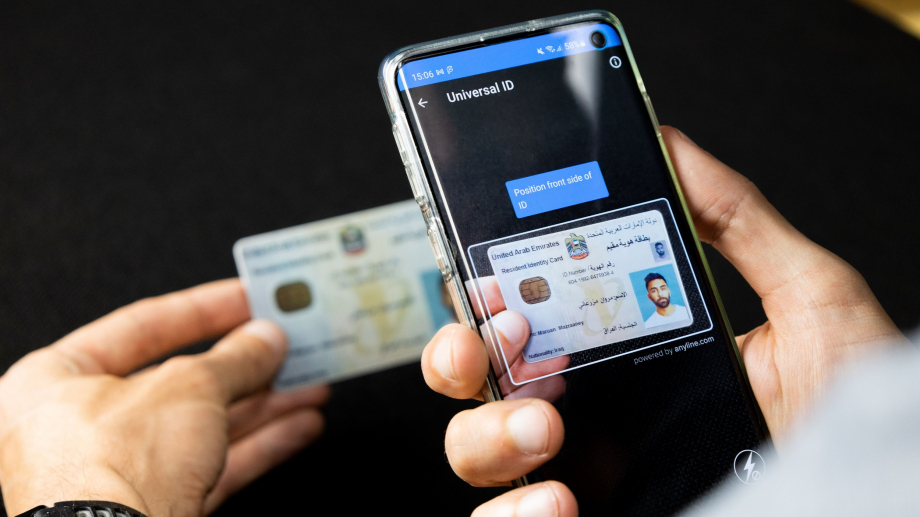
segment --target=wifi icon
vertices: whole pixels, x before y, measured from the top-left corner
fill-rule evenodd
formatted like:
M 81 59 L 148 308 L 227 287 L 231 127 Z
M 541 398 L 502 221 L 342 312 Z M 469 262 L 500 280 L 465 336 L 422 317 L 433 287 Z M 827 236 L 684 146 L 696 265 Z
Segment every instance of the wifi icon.
M 555 48 L 552 46 L 546 46 L 545 49 L 550 52 L 555 52 Z

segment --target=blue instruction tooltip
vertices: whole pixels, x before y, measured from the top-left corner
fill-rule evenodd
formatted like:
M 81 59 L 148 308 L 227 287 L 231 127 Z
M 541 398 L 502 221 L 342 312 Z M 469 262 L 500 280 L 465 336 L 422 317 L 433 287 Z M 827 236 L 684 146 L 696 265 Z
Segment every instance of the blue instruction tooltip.
M 522 218 L 595 200 L 608 197 L 609 193 L 597 162 L 593 161 L 587 163 L 505 182 L 517 218 Z

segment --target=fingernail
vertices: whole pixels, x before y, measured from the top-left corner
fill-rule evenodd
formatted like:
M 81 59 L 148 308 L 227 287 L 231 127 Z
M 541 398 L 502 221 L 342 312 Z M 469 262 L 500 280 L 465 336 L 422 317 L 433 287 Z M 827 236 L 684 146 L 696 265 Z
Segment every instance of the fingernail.
M 536 455 L 546 453 L 549 435 L 547 418 L 543 410 L 532 402 L 514 411 L 506 420 L 506 426 L 519 450 L 525 454 Z
M 520 499 L 517 505 L 516 512 L 516 517 L 553 517 L 558 515 L 558 505 L 554 494 L 550 488 L 542 488 L 531 491 Z
M 491 322 L 496 332 L 500 334 L 511 344 L 519 344 L 526 341 L 529 329 L 524 319 L 521 315 L 507 311 L 503 311 L 492 318 Z
M 686 140 L 695 146 L 697 146 L 698 145 L 684 133 L 680 130 L 678 128 L 678 131 L 682 138 Z
M 267 320 L 253 320 L 244 325 L 241 330 L 244 333 L 257 338 L 265 342 L 278 351 L 284 351 L 286 343 L 286 336 L 279 326 Z
M 457 377 L 454 366 L 452 351 L 453 345 L 453 339 L 455 331 L 451 330 L 441 341 L 436 347 L 432 358 L 432 362 L 435 369 L 442 378 L 452 381 L 456 381 Z

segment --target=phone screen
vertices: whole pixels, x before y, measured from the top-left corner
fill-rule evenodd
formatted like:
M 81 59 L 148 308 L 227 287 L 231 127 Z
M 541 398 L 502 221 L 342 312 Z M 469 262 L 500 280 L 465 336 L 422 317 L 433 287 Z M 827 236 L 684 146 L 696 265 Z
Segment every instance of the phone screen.
M 619 31 L 606 23 L 587 23 L 404 62 L 395 77 L 457 269 L 480 324 L 504 398 L 541 397 L 555 404 L 564 420 L 567 436 L 561 453 L 530 478 L 562 480 L 574 491 L 584 514 L 615 511 L 622 515 L 662 515 L 676 512 L 727 476 L 743 484 L 759 481 L 766 469 L 757 451 L 768 435 L 746 382 L 673 181 L 653 121 Z M 530 324 L 530 338 L 522 348 L 506 343 L 488 322 L 503 309 L 521 312 Z

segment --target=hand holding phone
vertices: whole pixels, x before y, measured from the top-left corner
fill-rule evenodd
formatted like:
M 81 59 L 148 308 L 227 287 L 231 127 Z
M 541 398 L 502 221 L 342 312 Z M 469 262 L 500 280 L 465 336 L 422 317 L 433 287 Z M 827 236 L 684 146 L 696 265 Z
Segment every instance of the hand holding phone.
M 852 267 L 805 239 L 786 223 L 752 186 L 675 133 L 662 132 L 621 24 L 609 13 L 594 10 L 413 46 L 393 53 L 383 62 L 379 77 L 397 141 L 443 277 L 450 290 L 460 321 L 483 336 L 454 332 L 486 350 L 478 360 L 489 367 L 484 378 L 486 401 L 528 396 L 545 417 L 543 424 L 487 404 L 479 414 L 493 415 L 492 426 L 471 425 L 474 413 L 461 414 L 446 441 L 464 445 L 455 449 L 458 472 L 477 483 L 494 484 L 516 471 L 518 487 L 551 479 L 568 485 L 585 514 L 668 515 L 678 512 L 729 475 L 733 483 L 754 484 L 769 474 L 759 450 L 771 447 L 767 422 L 785 426 L 787 417 L 809 403 L 819 381 L 842 359 L 874 339 L 888 339 L 895 330 Z M 747 276 L 769 306 L 771 323 L 735 342 L 693 224 Z M 795 280 L 830 272 L 853 288 L 842 298 L 827 298 Z M 870 336 L 857 332 L 825 345 L 820 330 L 835 336 L 853 317 L 872 326 Z M 789 331 L 775 332 L 781 322 L 814 338 L 820 352 L 790 341 Z M 517 442 L 528 459 L 512 469 L 507 447 Z M 514 422 L 527 422 L 528 440 L 515 440 Z M 557 453 L 550 446 L 565 427 L 566 440 Z M 814 327 L 825 316 L 840 325 Z M 693 191 L 682 193 L 678 173 Z M 663 135 L 676 153 L 672 163 Z M 757 370 L 750 383 L 744 366 Z M 548 440 L 535 439 L 542 429 Z
M 657 122 L 622 27 L 611 14 L 594 10 L 413 46 L 393 53 L 381 66 L 380 83 L 393 123 L 393 129 L 443 277 L 462 323 L 483 335 L 489 358 L 484 398 L 491 401 L 530 395 L 552 404 L 568 430 L 566 444 L 544 467 L 515 481 L 519 486 L 551 478 L 571 487 L 585 513 L 664 514 L 676 512 L 720 480 L 739 453 L 767 446 L 767 429 L 756 403 L 658 130 Z M 530 334 L 501 329 L 516 312 L 526 321 Z
M 674 128 L 661 128 L 700 237 L 729 259 L 762 297 L 769 321 L 738 338 L 755 396 L 780 447 L 788 428 L 801 417 L 832 378 L 837 366 L 879 347 L 905 341 L 857 271 L 835 255 L 809 240 L 790 225 L 748 180 L 715 159 Z M 448 428 L 446 442 L 452 468 L 465 480 L 475 486 L 504 484 L 531 471 L 551 458 L 552 454 L 541 455 L 536 462 L 532 453 L 499 451 L 499 440 L 483 440 L 473 432 L 478 429 L 492 429 L 495 434 L 507 433 L 507 419 L 524 401 L 492 403 L 455 417 Z M 448 326 L 428 344 L 422 365 L 430 388 L 456 398 L 472 395 L 485 379 L 486 351 L 478 335 L 467 329 L 448 330 Z M 577 515 L 577 503 L 571 491 L 558 485 L 538 483 L 505 494 L 479 507 L 476 516 L 512 516 L 520 504 L 544 501 L 534 515 L 556 515 L 563 517 Z M 554 441 L 565 433 L 562 422 L 552 405 L 548 407 L 546 421 L 530 425 L 535 431 L 532 442 L 553 444 L 549 451 L 558 451 Z M 813 285 L 836 285 L 833 304 L 815 304 Z M 467 373 L 451 381 L 431 382 L 432 376 L 446 368 L 447 359 L 453 360 L 452 371 Z M 474 440 L 482 448 L 473 452 L 461 445 Z

